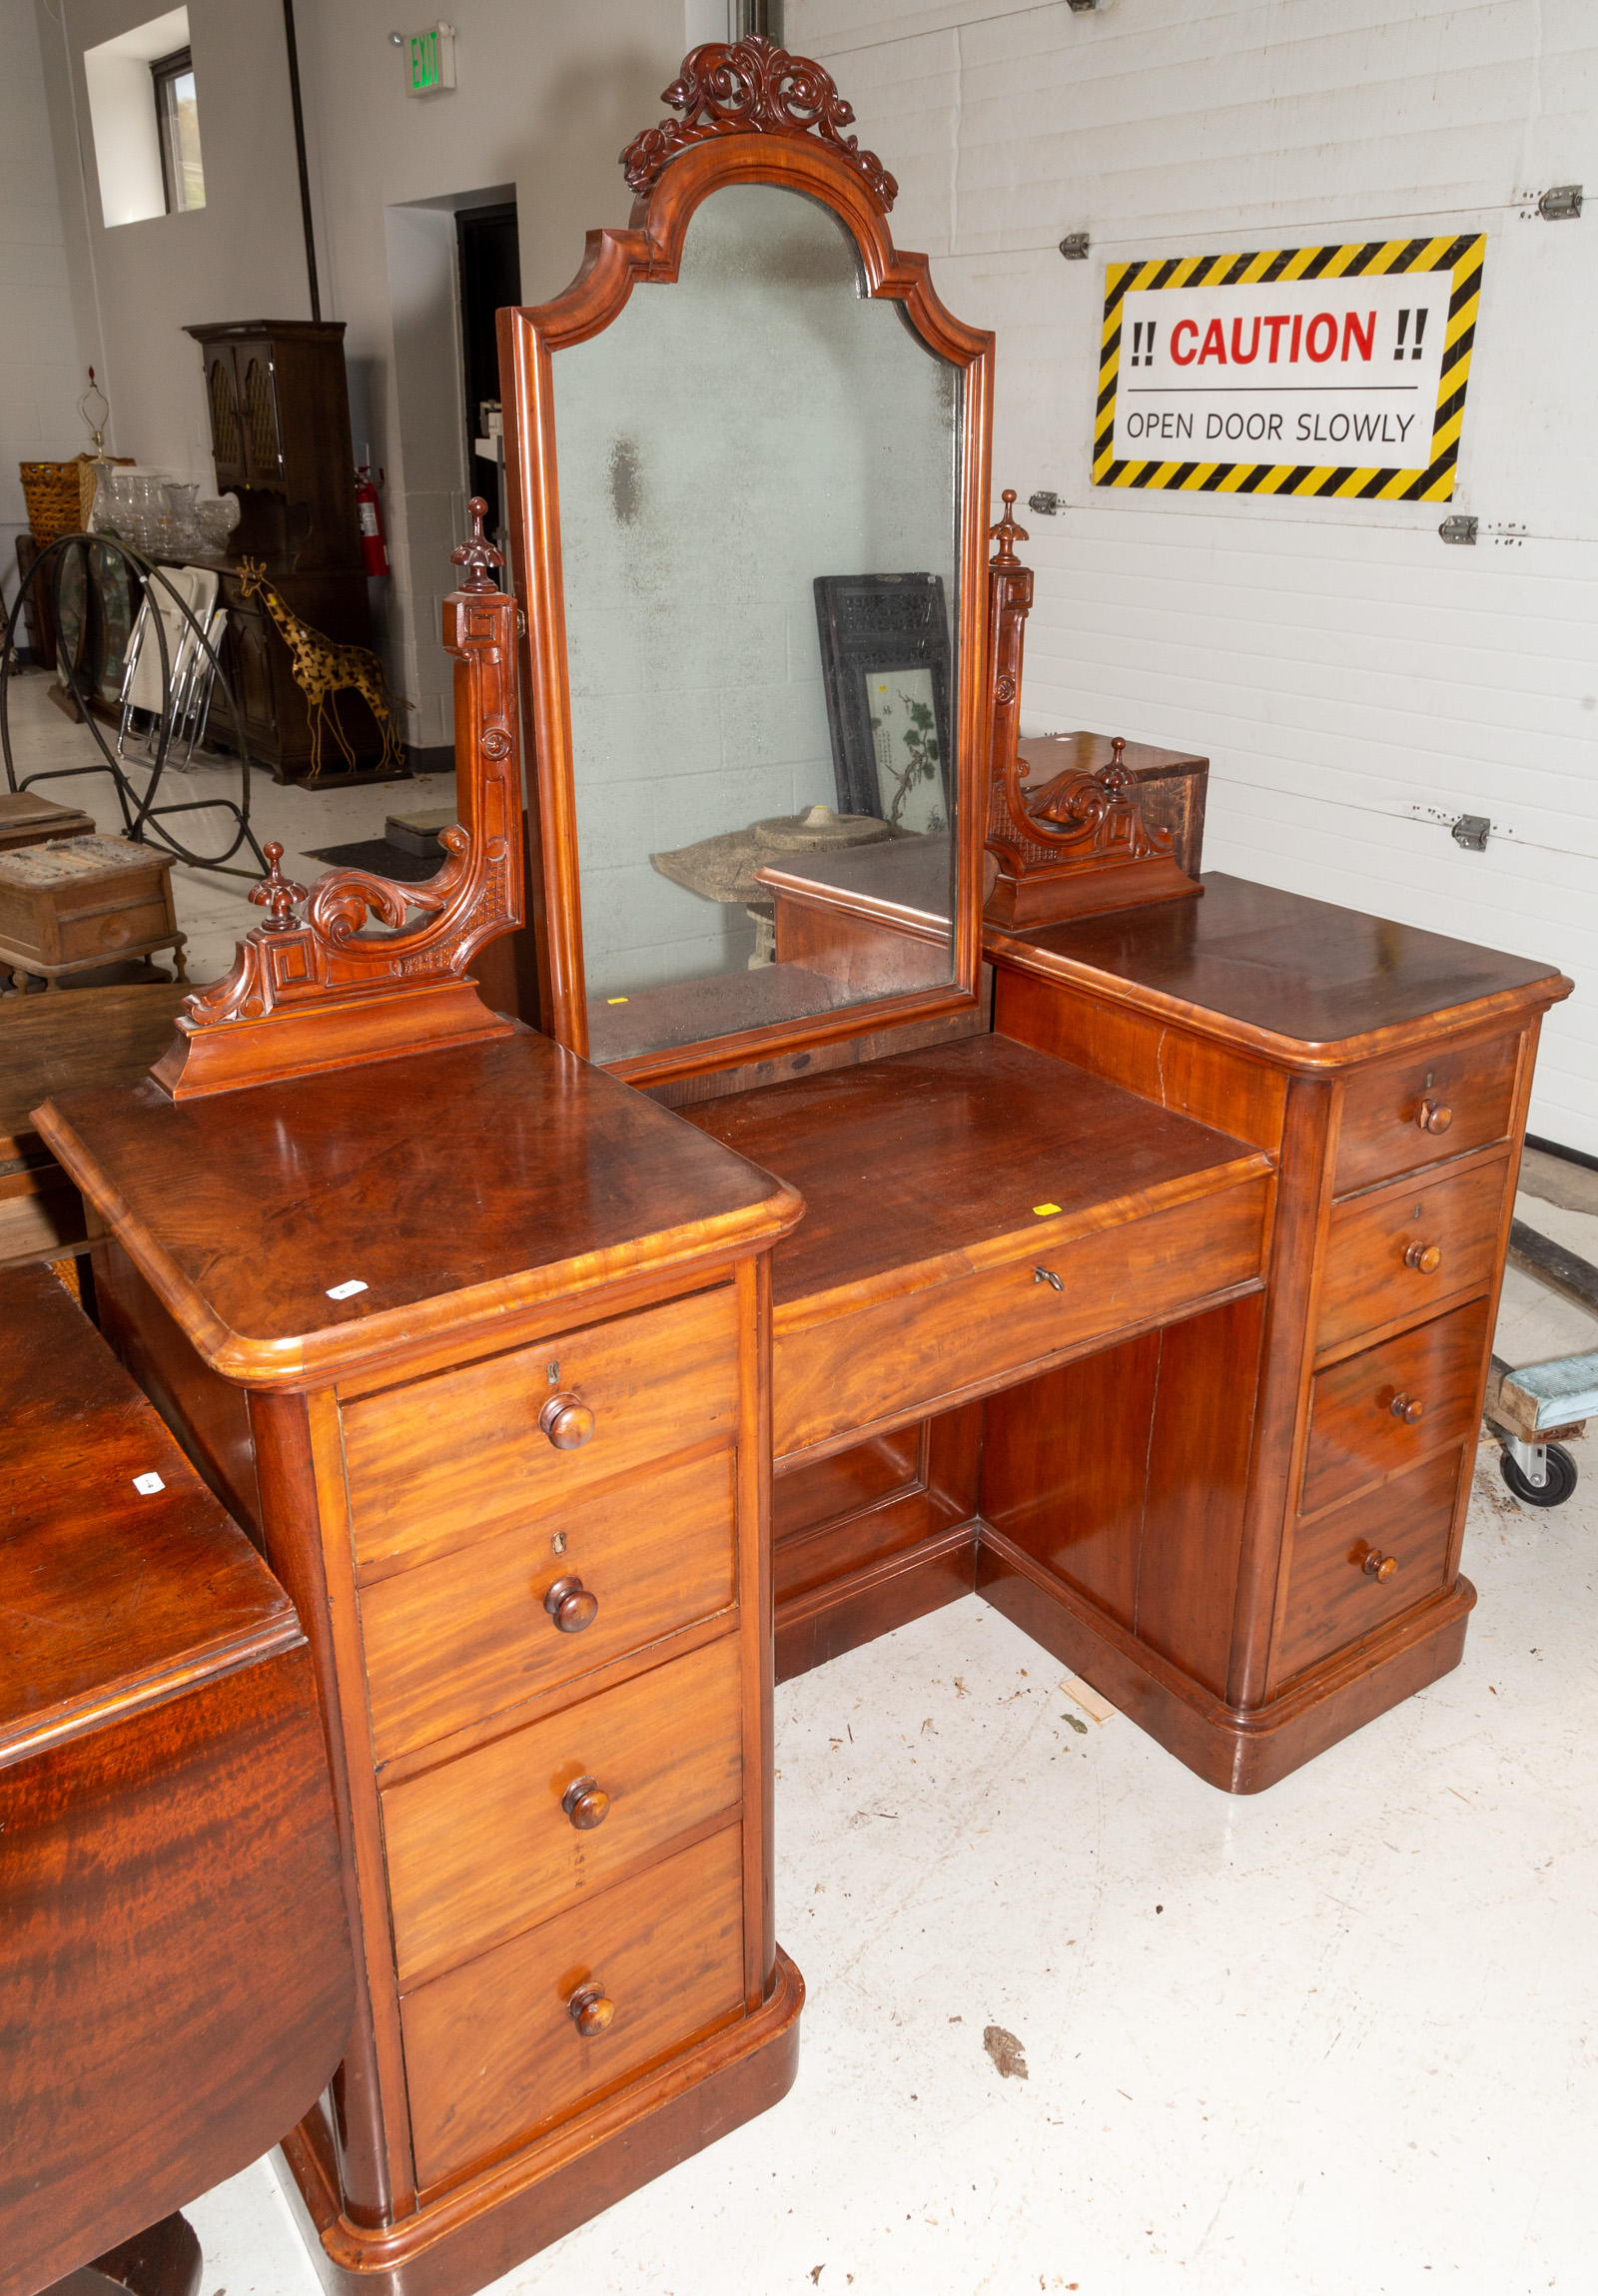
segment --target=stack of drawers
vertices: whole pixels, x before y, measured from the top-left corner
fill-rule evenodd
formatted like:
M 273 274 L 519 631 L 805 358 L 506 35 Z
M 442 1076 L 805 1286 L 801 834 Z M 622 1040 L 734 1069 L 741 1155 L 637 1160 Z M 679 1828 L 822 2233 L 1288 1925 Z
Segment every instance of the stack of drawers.
M 416 2182 L 423 2194 L 545 2131 L 743 2013 L 748 1989 L 744 1893 L 745 1658 L 737 1536 L 738 1304 L 727 1284 L 344 1403 L 342 1419 L 373 1751 L 377 1772 Z
M 1345 1080 L 1313 1309 L 1314 1352 L 1306 1427 L 1271 1667 L 1275 1688 L 1453 1586 L 1512 1193 L 1516 1084 L 1521 1042 L 1519 1030 L 1493 1039 L 1438 1049 L 1356 1070 Z

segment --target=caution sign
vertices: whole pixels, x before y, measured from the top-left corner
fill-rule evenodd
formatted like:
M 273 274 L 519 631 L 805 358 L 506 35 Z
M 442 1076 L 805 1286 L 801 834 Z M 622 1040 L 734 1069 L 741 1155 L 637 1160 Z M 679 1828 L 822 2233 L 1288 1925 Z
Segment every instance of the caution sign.
M 1484 237 L 1468 236 L 1147 261 L 1108 267 L 1093 473 L 1095 485 L 1443 502 L 1451 497 L 1483 265 Z

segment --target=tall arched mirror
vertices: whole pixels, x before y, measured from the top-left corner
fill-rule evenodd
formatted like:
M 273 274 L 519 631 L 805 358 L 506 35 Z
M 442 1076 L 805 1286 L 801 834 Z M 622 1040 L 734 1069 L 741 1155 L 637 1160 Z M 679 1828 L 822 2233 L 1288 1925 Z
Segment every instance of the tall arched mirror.
M 976 841 L 983 754 L 979 686 L 989 339 L 952 321 L 928 288 L 924 261 L 892 250 L 883 191 L 857 154 L 808 134 L 750 129 L 692 142 L 656 166 L 626 232 L 593 233 L 578 282 L 553 304 L 501 315 L 507 433 L 536 762 L 544 1026 L 573 1048 L 641 1080 L 751 1059 L 971 1004 L 976 982 Z M 843 899 L 886 925 L 877 942 L 830 928 L 829 905 Z

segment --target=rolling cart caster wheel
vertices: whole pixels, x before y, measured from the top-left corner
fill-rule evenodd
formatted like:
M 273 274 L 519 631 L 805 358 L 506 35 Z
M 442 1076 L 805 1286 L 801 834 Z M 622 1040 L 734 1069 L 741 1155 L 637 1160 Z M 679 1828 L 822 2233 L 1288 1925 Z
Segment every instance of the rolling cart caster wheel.
M 1561 1445 L 1548 1444 L 1545 1451 L 1546 1481 L 1540 1487 L 1531 1483 L 1507 1451 L 1500 1454 L 1500 1466 L 1504 1481 L 1515 1498 L 1525 1504 L 1546 1508 L 1557 1506 L 1565 1502 L 1575 1489 L 1578 1470 L 1570 1455 Z

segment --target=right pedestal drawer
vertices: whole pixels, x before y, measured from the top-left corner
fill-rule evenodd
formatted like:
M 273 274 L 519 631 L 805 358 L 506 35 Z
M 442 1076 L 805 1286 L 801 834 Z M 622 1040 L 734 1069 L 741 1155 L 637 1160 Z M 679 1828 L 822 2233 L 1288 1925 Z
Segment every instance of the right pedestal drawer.
M 743 2005 L 742 1834 L 736 1824 L 401 1998 L 401 2015 L 417 2178 L 424 2189 L 545 2129 L 741 2012 Z
M 1331 1212 L 1316 1344 L 1319 1352 L 1390 1323 L 1420 1319 L 1445 1300 L 1467 1291 L 1489 1291 L 1495 1277 L 1509 1159 L 1502 1155 L 1443 1177 L 1408 1180 L 1338 1202 Z
M 1271 1668 L 1278 1685 L 1445 1588 L 1459 1476 L 1474 1454 L 1471 1444 L 1450 1448 L 1356 1499 L 1295 1527 L 1286 1608 Z
M 1313 1514 L 1373 1482 L 1399 1472 L 1443 1446 L 1459 1442 L 1474 1426 L 1487 1330 L 1487 1300 L 1479 1300 L 1339 1362 L 1315 1376 L 1311 1393 L 1311 1419 L 1298 1511 Z

